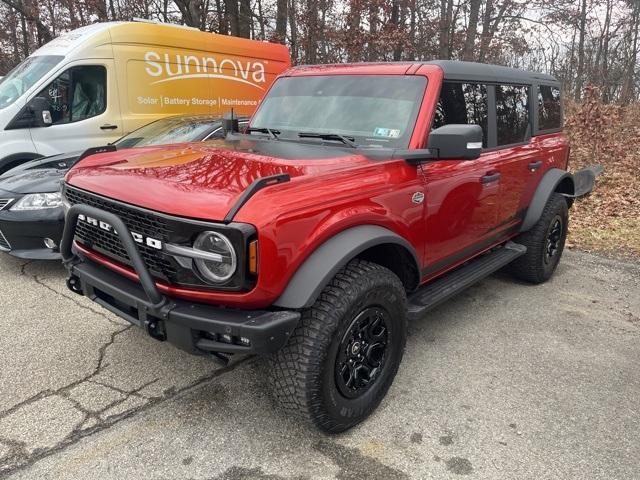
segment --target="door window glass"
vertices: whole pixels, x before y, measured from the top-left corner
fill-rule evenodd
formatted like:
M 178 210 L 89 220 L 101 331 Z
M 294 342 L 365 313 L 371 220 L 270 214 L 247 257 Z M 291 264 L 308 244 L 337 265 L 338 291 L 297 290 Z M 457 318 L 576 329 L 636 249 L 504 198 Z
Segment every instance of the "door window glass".
M 507 85 L 497 85 L 496 91 L 497 139 L 498 146 L 521 143 L 527 140 L 530 136 L 529 103 L 529 86 Z
M 49 100 L 53 124 L 72 123 L 96 116 L 104 112 L 106 108 L 106 68 L 102 66 L 77 66 L 69 69 L 62 73 L 40 92 L 39 96 L 43 96 Z
M 539 130 L 546 130 L 561 128 L 561 100 L 560 89 L 557 87 L 545 86 L 540 86 L 538 92 L 538 126 Z
M 487 132 L 488 106 L 487 89 L 486 85 L 470 83 L 462 83 L 444 82 L 442 88 L 439 100 L 437 105 L 433 124 L 433 128 L 437 128 L 449 124 L 476 124 L 482 127 L 483 133 L 483 147 L 487 146 L 488 133 Z

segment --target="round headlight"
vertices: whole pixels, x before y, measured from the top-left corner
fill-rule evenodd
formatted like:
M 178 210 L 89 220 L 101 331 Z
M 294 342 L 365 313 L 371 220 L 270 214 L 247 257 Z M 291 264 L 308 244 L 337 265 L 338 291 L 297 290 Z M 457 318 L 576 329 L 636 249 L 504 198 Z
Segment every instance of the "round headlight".
M 218 232 L 208 231 L 199 235 L 193 245 L 194 249 L 213 254 L 212 257 L 217 256 L 217 259 L 195 259 L 195 263 L 200 274 L 208 280 L 215 283 L 221 283 L 230 279 L 235 272 L 237 267 L 237 260 L 235 251 L 229 239 Z

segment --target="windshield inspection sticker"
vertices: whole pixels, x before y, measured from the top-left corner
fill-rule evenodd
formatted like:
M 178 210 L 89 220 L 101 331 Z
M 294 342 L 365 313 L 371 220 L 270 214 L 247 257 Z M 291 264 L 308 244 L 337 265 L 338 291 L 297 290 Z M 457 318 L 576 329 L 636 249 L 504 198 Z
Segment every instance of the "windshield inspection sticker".
M 400 136 L 400 130 L 396 129 L 391 129 L 378 127 L 374 129 L 374 131 L 373 135 L 376 137 L 393 138 L 399 138 Z

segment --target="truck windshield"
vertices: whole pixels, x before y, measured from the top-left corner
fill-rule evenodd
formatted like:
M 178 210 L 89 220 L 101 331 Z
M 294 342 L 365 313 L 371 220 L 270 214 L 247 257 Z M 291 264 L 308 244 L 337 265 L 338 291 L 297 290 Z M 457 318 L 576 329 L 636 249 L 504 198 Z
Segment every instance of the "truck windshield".
M 340 136 L 352 141 L 360 147 L 381 147 L 406 148 L 409 142 L 427 82 L 424 76 L 388 75 L 328 75 L 321 76 L 287 77 L 279 79 L 270 90 L 251 122 L 251 127 L 255 129 L 269 129 L 279 132 L 278 138 L 298 139 L 308 141 L 322 141 L 344 146 L 344 140 L 338 142 Z
M 48 72 L 65 57 L 61 56 L 46 55 L 48 56 L 35 56 L 29 57 L 19 64 L 4 77 L 0 82 L 0 110 L 12 104 Z

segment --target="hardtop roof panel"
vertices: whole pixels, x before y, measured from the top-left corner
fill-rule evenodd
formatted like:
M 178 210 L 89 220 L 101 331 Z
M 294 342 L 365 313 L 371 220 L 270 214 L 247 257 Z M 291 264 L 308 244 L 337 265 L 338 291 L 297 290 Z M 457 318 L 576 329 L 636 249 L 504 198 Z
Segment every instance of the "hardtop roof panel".
M 547 74 L 527 71 L 501 66 L 470 62 L 447 60 L 436 60 L 423 63 L 439 66 L 443 70 L 445 80 L 461 80 L 480 81 L 498 83 L 502 82 L 511 83 L 520 83 L 535 84 L 539 83 L 555 85 L 559 85 L 561 83 L 552 76 Z

